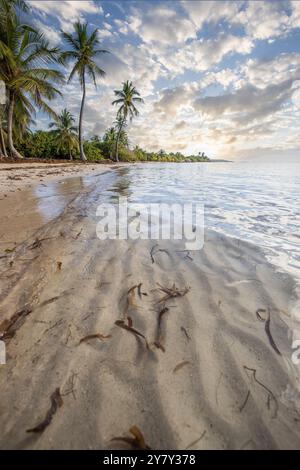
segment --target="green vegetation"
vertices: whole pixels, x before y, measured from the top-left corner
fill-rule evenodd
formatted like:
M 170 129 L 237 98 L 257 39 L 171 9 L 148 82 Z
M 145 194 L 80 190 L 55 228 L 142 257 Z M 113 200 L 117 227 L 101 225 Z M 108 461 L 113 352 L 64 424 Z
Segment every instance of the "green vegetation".
M 86 83 L 89 78 L 96 87 L 96 79 L 106 74 L 96 63 L 97 58 L 108 51 L 101 49 L 98 37 L 98 28 L 89 33 L 88 23 L 75 22 L 73 33 L 61 32 L 64 43 L 63 50 L 51 46 L 40 30 L 24 22 L 20 14 L 28 12 L 28 7 L 23 0 L 0 0 L 0 80 L 5 83 L 6 95 L 6 105 L 0 105 L 0 159 L 34 158 L 43 159 L 55 158 L 66 159 L 80 158 L 85 161 L 134 161 L 193 162 L 209 160 L 203 153 L 186 157 L 180 153 L 168 153 L 162 150 L 158 152 L 148 152 L 137 146 L 133 150 L 130 146 L 126 128 L 133 118 L 139 114 L 136 104 L 144 101 L 131 81 L 124 81 L 121 89 L 114 92 L 116 98 L 111 104 L 118 107 L 116 120 L 103 136 L 95 136 L 88 140 L 83 140 L 83 117 L 86 94 Z M 67 109 L 63 109 L 59 114 L 50 106 L 49 102 L 62 94 L 62 86 L 65 82 L 65 66 L 72 64 L 72 68 L 67 81 L 69 82 L 77 75 L 82 91 L 82 96 L 77 128 L 75 118 Z M 31 127 L 34 122 L 36 108 L 40 109 L 53 118 L 48 131 L 40 130 L 32 132 Z

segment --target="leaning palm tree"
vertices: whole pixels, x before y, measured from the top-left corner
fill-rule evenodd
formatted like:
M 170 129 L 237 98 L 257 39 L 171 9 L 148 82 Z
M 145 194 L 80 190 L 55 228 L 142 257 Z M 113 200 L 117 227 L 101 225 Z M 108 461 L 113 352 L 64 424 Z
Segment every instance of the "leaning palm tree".
M 57 70 L 48 67 L 48 64 L 57 60 L 59 52 L 58 48 L 51 48 L 41 32 L 31 27 L 21 24 L 16 17 L 11 16 L 6 22 L 1 22 L 0 33 L 0 79 L 5 83 L 8 96 L 7 127 L 7 136 L 8 146 L 11 157 L 16 158 L 23 158 L 14 146 L 13 135 L 13 130 L 15 117 L 15 108 L 17 103 L 29 112 L 34 113 L 34 104 L 39 108 L 51 115 L 55 116 L 54 112 L 44 99 L 51 100 L 61 92 L 55 88 L 53 82 L 63 82 L 63 75 Z
M 117 99 L 112 102 L 113 105 L 120 105 L 120 106 L 117 112 L 117 117 L 118 125 L 117 123 L 118 131 L 115 149 L 115 160 L 119 162 L 118 154 L 120 137 L 123 129 L 126 123 L 127 117 L 129 116 L 131 122 L 132 118 L 140 113 L 139 112 L 134 104 L 137 102 L 143 103 L 143 100 L 140 96 L 140 94 L 133 85 L 131 81 L 127 81 L 123 83 L 123 90 L 115 90 L 114 92 Z
M 78 142 L 77 127 L 74 126 L 75 119 L 72 115 L 67 109 L 63 109 L 61 113 L 55 120 L 55 121 L 50 123 L 49 126 L 50 128 L 54 128 L 54 132 L 56 136 L 56 142 L 58 149 L 63 152 L 67 149 L 70 160 L 74 159 L 72 155 L 73 150 L 78 150 L 79 147 Z
M 62 53 L 61 58 L 63 62 L 75 61 L 75 63 L 69 77 L 69 83 L 77 73 L 82 90 L 82 97 L 79 120 L 79 134 L 80 156 L 81 160 L 86 160 L 83 144 L 83 128 L 82 130 L 83 116 L 86 93 L 86 76 L 92 79 L 92 80 L 96 88 L 96 76 L 104 77 L 105 73 L 95 62 L 96 57 L 103 53 L 109 52 L 99 48 L 98 29 L 95 29 L 89 36 L 88 31 L 88 24 L 79 21 L 74 24 L 74 32 L 73 34 L 62 32 L 62 35 L 66 43 L 71 46 L 71 50 L 66 51 Z

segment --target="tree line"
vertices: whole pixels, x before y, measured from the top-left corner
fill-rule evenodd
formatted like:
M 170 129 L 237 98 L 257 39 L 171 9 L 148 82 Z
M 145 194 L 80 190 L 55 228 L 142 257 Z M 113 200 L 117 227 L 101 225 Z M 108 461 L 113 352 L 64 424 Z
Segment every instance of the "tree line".
M 24 0 L 0 0 L 0 79 L 5 85 L 5 102 L 0 109 L 0 158 L 8 158 L 19 159 L 24 157 L 43 158 L 63 158 L 99 161 L 105 159 L 129 161 L 205 161 L 209 159 L 203 154 L 191 155 L 186 159 L 181 153 L 147 152 L 138 147 L 130 149 L 126 128 L 129 121 L 139 114 L 138 104 L 143 104 L 143 99 L 131 81 L 123 82 L 121 90 L 114 90 L 115 98 L 111 105 L 117 106 L 116 120 L 100 139 L 97 135 L 85 142 L 83 136 L 83 120 L 86 96 L 86 85 L 89 80 L 96 86 L 97 78 L 105 76 L 105 72 L 96 63 L 97 58 L 110 52 L 101 48 L 98 36 L 98 28 L 89 33 L 88 24 L 78 21 L 74 24 L 72 33 L 61 31 L 61 36 L 66 49 L 51 46 L 39 29 L 21 21 L 20 16 L 22 12 L 28 12 L 29 8 Z M 58 115 L 48 102 L 62 95 L 60 88 L 65 82 L 65 74 L 60 70 L 71 65 L 71 71 L 67 79 L 68 83 L 78 76 L 82 93 L 80 109 L 77 126 L 74 117 L 68 109 L 63 109 Z M 30 131 L 33 123 L 37 107 L 52 118 L 48 131 Z

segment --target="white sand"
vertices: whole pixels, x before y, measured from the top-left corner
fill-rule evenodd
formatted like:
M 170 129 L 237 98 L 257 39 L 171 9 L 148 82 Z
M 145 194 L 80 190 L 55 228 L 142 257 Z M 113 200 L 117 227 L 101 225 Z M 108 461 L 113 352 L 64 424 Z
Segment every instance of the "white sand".
M 7 364 L 0 367 L 0 448 L 5 449 L 89 449 L 130 448 L 127 444 L 110 441 L 114 436 L 129 436 L 129 428 L 135 424 L 141 430 L 148 445 L 154 449 L 294 449 L 300 447 L 299 383 L 290 371 L 291 343 L 289 329 L 289 310 L 295 294 L 293 281 L 288 275 L 277 273 L 256 247 L 207 232 L 203 251 L 190 253 L 192 259 L 179 251 L 183 247 L 174 242 L 159 244 L 169 252 L 158 252 L 151 263 L 150 251 L 155 241 L 99 241 L 96 236 L 93 212 L 93 191 L 88 191 L 73 199 L 57 217 L 42 225 L 0 260 L 0 323 L 28 305 L 33 310 L 11 328 L 15 334 L 7 343 Z M 163 304 L 156 303 L 164 294 L 158 290 L 158 284 L 170 287 L 174 284 L 179 288 L 191 287 L 185 296 L 169 300 L 165 305 L 170 309 L 162 317 L 159 335 L 166 351 L 158 350 L 153 343 L 157 339 L 158 316 Z M 128 289 L 141 282 L 144 295 L 131 297 L 127 314 L 132 318 L 134 327 L 146 336 L 151 348 L 147 350 L 143 340 L 114 324 L 126 311 Z M 44 418 L 50 404 L 50 396 L 58 386 L 65 401 L 42 434 L 27 434 L 26 429 L 34 427 Z M 270 308 L 272 337 L 282 355 L 278 355 L 271 346 L 263 323 L 257 319 L 256 312 L 260 308 Z M 79 345 L 80 338 L 95 333 L 112 336 L 106 340 L 92 339 Z M 8 233 L 14 212 L 19 209 L 15 206 L 6 221 Z M 36 249 L 31 246 L 37 237 L 44 240 Z M 174 371 L 184 360 L 189 362 Z M 256 383 L 251 369 L 256 369 Z

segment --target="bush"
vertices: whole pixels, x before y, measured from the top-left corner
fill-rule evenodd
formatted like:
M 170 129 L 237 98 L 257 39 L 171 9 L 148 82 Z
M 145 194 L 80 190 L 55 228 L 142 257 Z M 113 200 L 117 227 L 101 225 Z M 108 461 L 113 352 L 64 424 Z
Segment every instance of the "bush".
M 84 151 L 88 161 L 101 161 L 105 160 L 105 158 L 102 153 L 101 151 L 95 143 L 90 141 L 88 141 L 84 143 Z

